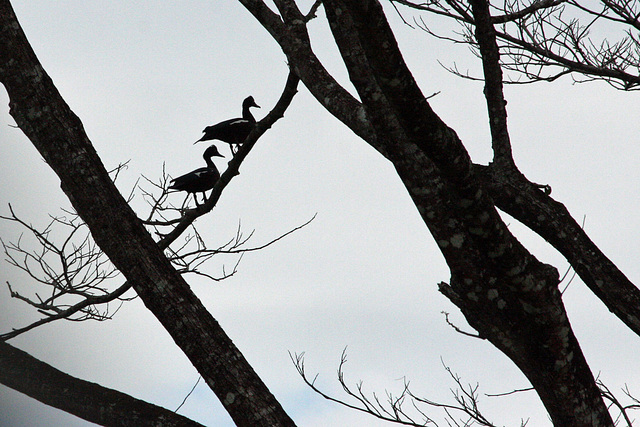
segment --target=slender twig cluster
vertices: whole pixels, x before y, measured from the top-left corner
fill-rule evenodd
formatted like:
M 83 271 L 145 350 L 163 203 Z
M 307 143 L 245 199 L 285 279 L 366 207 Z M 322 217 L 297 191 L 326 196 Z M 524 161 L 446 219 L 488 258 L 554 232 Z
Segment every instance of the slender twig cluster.
M 552 81 L 570 73 L 576 82 L 603 80 L 619 90 L 635 90 L 640 88 L 640 3 L 636 1 L 604 0 L 593 6 L 572 0 L 536 0 L 532 1 L 506 0 L 500 3 L 492 3 L 492 21 L 496 29 L 503 69 L 509 72 L 505 80 L 509 83 L 528 83 L 538 81 Z M 434 33 L 421 15 L 413 18 L 415 25 L 428 33 L 440 38 L 470 45 L 479 57 L 479 53 L 473 30 L 475 22 L 468 3 L 456 0 L 419 2 L 404 0 L 392 0 L 393 2 L 413 9 L 455 19 L 463 29 L 452 36 L 444 36 Z M 449 71 L 466 78 L 483 80 L 458 69 L 456 65 L 446 67 Z M 612 42 L 612 30 L 624 35 Z
M 376 392 L 366 393 L 362 379 L 353 386 L 349 385 L 345 379 L 344 368 L 347 362 L 346 347 L 342 352 L 337 372 L 338 381 L 343 391 L 351 402 L 324 392 L 316 385 L 318 373 L 312 378 L 306 373 L 304 352 L 289 355 L 303 381 L 316 393 L 328 400 L 354 410 L 368 414 L 380 419 L 398 424 L 418 427 L 439 425 L 434 416 L 427 413 L 428 409 L 438 408 L 444 412 L 444 422 L 449 426 L 465 427 L 476 426 L 494 427 L 495 425 L 482 412 L 480 406 L 479 384 L 464 384 L 460 376 L 442 361 L 442 365 L 456 386 L 450 389 L 455 404 L 442 403 L 418 395 L 412 392 L 406 379 L 399 394 L 395 395 L 385 390 L 385 399 L 381 399 Z M 596 382 L 609 411 L 615 415 L 615 425 L 633 426 L 635 420 L 631 417 L 631 412 L 640 410 L 640 400 L 633 395 L 626 384 L 622 391 L 627 402 L 617 396 L 598 378 Z M 533 386 L 504 392 L 484 395 L 490 398 L 502 397 L 519 393 L 534 391 Z M 520 426 L 525 427 L 528 423 L 528 419 L 522 419 Z
M 350 402 L 327 394 L 316 385 L 317 375 L 312 378 L 308 376 L 305 368 L 304 353 L 290 355 L 296 369 L 303 380 L 312 390 L 326 399 L 354 410 L 368 414 L 380 419 L 398 424 L 419 427 L 440 425 L 434 416 L 427 414 L 428 408 L 434 409 L 441 409 L 444 413 L 444 425 L 464 427 L 477 426 L 493 427 L 494 425 L 482 413 L 479 407 L 479 398 L 478 385 L 464 385 L 460 377 L 443 363 L 444 368 L 456 385 L 451 391 L 455 403 L 451 404 L 442 403 L 416 395 L 410 389 L 409 382 L 405 380 L 402 389 L 399 394 L 395 395 L 385 390 L 385 399 L 380 398 L 375 392 L 369 393 L 365 392 L 363 382 L 359 381 L 355 386 L 350 386 L 345 379 L 344 370 L 347 359 L 345 348 L 342 353 L 337 373 L 338 381 Z M 521 427 L 527 426 L 527 420 L 521 420 Z
M 64 216 L 52 217 L 50 221 L 42 230 L 17 216 L 10 204 L 9 206 L 10 216 L 0 216 L 1 219 L 15 223 L 25 231 L 15 242 L 6 242 L 0 238 L 6 261 L 11 265 L 24 273 L 34 283 L 40 285 L 37 291 L 26 293 L 22 291 L 27 286 L 21 286 L 20 290 L 7 281 L 11 296 L 20 300 L 37 309 L 38 312 L 48 317 L 59 315 L 83 300 L 108 295 L 110 291 L 108 286 L 109 280 L 118 276 L 118 272 L 93 240 L 86 226 L 74 212 L 66 210 Z M 94 304 L 82 307 L 66 318 L 77 321 L 90 319 L 103 320 L 110 318 L 113 314 L 105 303 L 100 310 Z M 63 233 L 64 239 L 57 239 L 53 236 L 59 232 Z
M 631 418 L 630 412 L 640 410 L 640 400 L 632 395 L 627 385 L 625 387 L 622 391 L 625 396 L 631 403 L 627 404 L 623 403 L 600 379 L 596 379 L 596 382 L 601 391 L 601 394 L 608 406 L 609 411 L 612 413 L 617 412 L 615 420 L 614 418 L 615 425 L 623 425 L 628 427 L 632 427 L 634 424 L 634 419 Z

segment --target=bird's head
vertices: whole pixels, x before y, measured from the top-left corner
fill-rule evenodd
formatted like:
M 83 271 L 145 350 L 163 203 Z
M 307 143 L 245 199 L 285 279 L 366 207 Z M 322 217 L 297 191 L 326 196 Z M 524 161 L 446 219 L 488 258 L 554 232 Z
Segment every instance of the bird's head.
M 210 158 L 214 156 L 223 157 L 225 157 L 221 154 L 220 154 L 216 146 L 214 145 L 213 145 L 208 148 L 205 151 L 203 155 L 204 158 Z
M 243 108 L 247 108 L 252 107 L 260 108 L 260 106 L 256 104 L 255 100 L 254 100 L 253 96 L 248 96 L 243 102 Z

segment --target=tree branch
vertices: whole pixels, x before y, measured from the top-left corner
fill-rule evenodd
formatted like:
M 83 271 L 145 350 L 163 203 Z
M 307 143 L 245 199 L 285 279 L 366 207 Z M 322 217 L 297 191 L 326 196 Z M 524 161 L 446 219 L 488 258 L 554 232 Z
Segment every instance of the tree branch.
M 496 35 L 491 18 L 488 0 L 471 0 L 473 14 L 475 26 L 475 36 L 479 47 L 483 68 L 485 85 L 484 90 L 489 116 L 489 123 L 492 139 L 492 143 L 494 156 L 493 161 L 500 167 L 511 169 L 515 168 L 507 125 L 507 118 L 506 103 L 503 93 L 503 85 L 502 70 L 500 66 L 500 54 L 496 40 Z
M 460 377 L 443 363 L 444 368 L 455 383 L 455 388 L 450 390 L 456 403 L 451 404 L 438 402 L 427 398 L 418 396 L 411 391 L 409 382 L 405 380 L 401 392 L 395 395 L 385 390 L 386 398 L 383 402 L 376 393 L 365 393 L 363 381 L 359 381 L 355 386 L 350 386 L 345 379 L 344 368 L 347 362 L 346 349 L 342 353 L 337 372 L 338 382 L 349 400 L 345 400 L 331 395 L 323 391 L 316 384 L 318 374 L 312 378 L 308 376 L 305 366 L 304 353 L 294 355 L 290 353 L 290 357 L 298 373 L 306 384 L 316 393 L 328 400 L 349 408 L 392 423 L 417 427 L 439 425 L 435 416 L 427 413 L 427 409 L 439 409 L 443 411 L 443 420 L 448 425 L 469 427 L 475 425 L 490 427 L 496 427 L 483 414 L 479 407 L 478 385 L 464 385 Z M 525 426 L 527 422 L 523 421 L 520 426 Z
M 102 425 L 137 426 L 200 426 L 202 425 L 174 412 L 135 398 L 123 393 L 86 381 L 68 375 L 8 344 L 0 341 L 0 383 L 12 388 L 44 403 L 75 415 L 90 422 Z
M 523 79 L 509 79 L 507 83 L 528 83 L 536 81 L 552 81 L 566 74 L 581 74 L 587 77 L 582 80 L 574 77 L 575 81 L 603 80 L 620 90 L 637 90 L 640 86 L 638 71 L 640 40 L 632 31 L 640 29 L 640 19 L 637 3 L 612 0 L 602 0 L 602 9 L 596 10 L 593 6 L 570 0 L 540 0 L 523 7 L 520 2 L 504 2 L 501 7 L 491 6 L 503 14 L 491 17 L 491 23 L 501 27 L 495 34 L 501 41 L 502 65 L 505 70 L 514 71 Z M 475 40 L 471 37 L 469 28 L 476 24 L 475 19 L 468 13 L 467 4 L 456 0 L 436 1 L 425 3 L 417 3 L 405 0 L 393 0 L 394 2 L 414 9 L 436 14 L 455 20 L 461 24 L 466 32 L 459 41 L 477 47 Z M 597 46 L 589 36 L 589 29 L 600 19 L 629 27 L 625 37 L 612 45 L 606 40 Z M 591 21 L 583 26 L 575 13 L 576 18 L 565 18 L 568 5 L 572 12 L 584 12 Z M 421 28 L 432 34 L 423 24 Z
M 544 193 L 520 174 L 506 174 L 489 166 L 477 165 L 478 177 L 484 181 L 484 186 L 490 193 L 498 208 L 512 216 L 544 239 L 562 254 L 587 286 L 605 305 L 613 313 L 640 337 L 640 291 L 608 257 L 594 244 L 580 224 L 575 221 L 564 205 Z

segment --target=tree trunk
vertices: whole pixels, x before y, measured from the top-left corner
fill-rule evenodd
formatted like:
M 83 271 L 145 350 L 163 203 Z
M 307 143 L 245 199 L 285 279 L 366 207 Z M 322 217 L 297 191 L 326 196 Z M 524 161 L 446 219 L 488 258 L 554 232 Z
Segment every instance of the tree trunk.
M 558 288 L 559 279 L 556 269 L 539 262 L 515 239 L 500 218 L 492 202 L 475 177 L 469 156 L 454 132 L 445 125 L 431 109 L 405 64 L 380 4 L 374 0 L 326 0 L 324 4 L 331 28 L 348 70 L 378 137 L 383 144 L 446 259 L 452 274 L 450 285 L 442 285 L 441 289 L 462 311 L 470 324 L 514 361 L 534 386 L 555 424 L 565 426 L 614 425 L 568 321 Z M 433 166 L 423 159 L 423 155 L 433 162 Z

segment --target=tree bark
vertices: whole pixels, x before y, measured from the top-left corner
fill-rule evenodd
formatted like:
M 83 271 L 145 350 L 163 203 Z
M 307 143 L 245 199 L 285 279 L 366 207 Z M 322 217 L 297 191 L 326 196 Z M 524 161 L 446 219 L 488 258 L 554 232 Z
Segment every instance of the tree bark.
M 561 252 L 586 284 L 602 302 L 632 330 L 640 336 L 640 291 L 626 277 L 595 245 L 562 205 L 539 190 L 540 186 L 530 183 L 517 168 L 511 156 L 511 147 L 507 125 L 506 101 L 503 96 L 503 86 L 499 52 L 494 25 L 495 20 L 490 14 L 489 3 L 485 0 L 471 0 L 475 30 L 476 41 L 482 60 L 485 79 L 485 87 L 484 91 L 487 101 L 494 156 L 493 161 L 488 168 L 475 168 L 490 175 L 485 183 L 498 207 L 520 221 L 546 240 Z
M 217 322 L 206 310 L 181 276 L 177 273 L 113 184 L 86 134 L 80 121 L 63 100 L 31 48 L 8 0 L 0 0 L 0 78 L 9 95 L 11 115 L 61 180 L 61 186 L 79 215 L 87 224 L 95 241 L 132 285 L 144 303 L 162 324 L 218 397 L 238 426 L 290 426 L 294 424 Z

